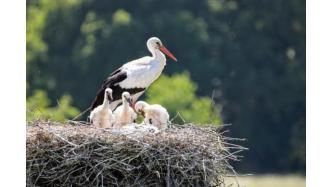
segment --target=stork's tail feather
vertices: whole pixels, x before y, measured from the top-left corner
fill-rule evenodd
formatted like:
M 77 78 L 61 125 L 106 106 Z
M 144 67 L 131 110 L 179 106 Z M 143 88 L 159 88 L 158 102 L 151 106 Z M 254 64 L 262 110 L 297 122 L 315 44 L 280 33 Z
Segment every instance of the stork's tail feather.
M 104 97 L 104 93 L 106 88 L 102 88 L 98 91 L 97 95 L 94 100 L 90 108 L 91 110 L 91 111 L 95 108 L 103 103 Z

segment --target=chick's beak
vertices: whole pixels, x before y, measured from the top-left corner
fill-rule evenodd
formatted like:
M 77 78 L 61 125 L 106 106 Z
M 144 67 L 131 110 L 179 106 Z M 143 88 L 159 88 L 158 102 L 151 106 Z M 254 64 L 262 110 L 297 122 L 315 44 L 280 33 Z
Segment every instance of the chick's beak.
M 109 94 L 107 94 L 107 98 L 109 101 L 113 101 L 113 97 Z
M 136 103 L 132 102 L 131 101 L 130 105 L 135 111 L 135 104 Z
M 126 98 L 127 102 L 128 102 L 130 107 L 134 109 L 134 104 L 135 104 L 132 99 L 128 98 Z

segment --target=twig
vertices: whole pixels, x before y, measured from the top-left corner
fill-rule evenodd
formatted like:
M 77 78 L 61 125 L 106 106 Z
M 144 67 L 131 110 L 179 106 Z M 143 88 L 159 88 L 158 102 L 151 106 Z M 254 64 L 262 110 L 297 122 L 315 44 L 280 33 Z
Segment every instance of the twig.
M 90 107 L 88 108 L 76 116 L 72 119 L 71 120 L 71 121 L 75 121 L 75 120 L 83 115 L 92 108 Z

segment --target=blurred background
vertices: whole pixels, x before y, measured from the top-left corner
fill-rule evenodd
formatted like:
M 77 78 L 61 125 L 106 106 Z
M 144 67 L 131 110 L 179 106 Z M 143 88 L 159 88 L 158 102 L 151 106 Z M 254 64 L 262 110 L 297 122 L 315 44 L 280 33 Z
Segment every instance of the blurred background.
M 306 127 L 305 56 L 306 34 L 305 15 L 305 0 L 253 0 L 249 1 L 235 0 L 204 0 L 200 1 L 180 0 L 167 1 L 157 0 L 134 1 L 130 0 L 27 0 L 27 120 L 46 119 L 61 121 L 72 118 L 89 107 L 103 80 L 113 71 L 124 63 L 143 56 L 150 55 L 146 47 L 146 40 L 153 35 L 159 37 L 163 43 L 178 59 L 177 63 L 168 60 L 162 76 L 147 92 L 142 98 L 150 102 L 165 105 L 176 123 L 193 122 L 199 125 L 208 124 L 222 125 L 231 123 L 229 136 L 248 139 L 240 144 L 249 147 L 248 151 L 243 152 L 243 160 L 234 164 L 238 173 L 267 174 L 290 174 L 297 180 L 305 176 L 305 131 Z M 304 181 L 299 182 L 304 185 Z

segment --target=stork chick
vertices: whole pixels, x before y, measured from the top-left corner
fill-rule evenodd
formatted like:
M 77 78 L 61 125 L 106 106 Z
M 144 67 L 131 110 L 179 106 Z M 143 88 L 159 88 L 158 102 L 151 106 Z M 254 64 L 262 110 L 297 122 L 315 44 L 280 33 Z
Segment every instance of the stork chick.
M 105 90 L 103 104 L 95 108 L 90 114 L 89 118 L 93 125 L 100 128 L 108 128 L 112 126 L 112 124 L 113 116 L 112 111 L 109 106 L 113 99 L 112 96 L 112 89 L 108 88 Z
M 138 112 L 143 114 L 144 118 L 144 123 L 152 125 L 156 127 L 160 130 L 163 130 L 167 128 L 167 124 L 169 120 L 169 115 L 166 109 L 160 105 L 158 104 L 153 104 L 151 105 L 143 101 L 138 101 L 135 105 L 135 110 Z
M 121 127 L 128 124 L 133 123 L 135 123 L 137 116 L 137 115 L 131 106 L 133 103 L 133 101 L 129 93 L 127 92 L 123 92 L 122 95 L 122 105 L 116 108 L 116 109 L 114 112 L 114 122 L 116 127 Z

